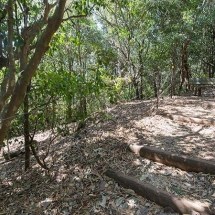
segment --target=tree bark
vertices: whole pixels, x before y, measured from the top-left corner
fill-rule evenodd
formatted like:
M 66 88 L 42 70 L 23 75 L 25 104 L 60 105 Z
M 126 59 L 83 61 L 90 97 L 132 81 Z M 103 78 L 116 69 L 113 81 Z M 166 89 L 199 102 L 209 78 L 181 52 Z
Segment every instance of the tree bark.
M 192 123 L 207 125 L 212 126 L 210 125 L 215 125 L 215 120 L 213 119 L 204 119 L 193 117 L 189 117 L 178 115 L 174 115 L 164 112 L 160 113 L 159 114 L 170 119 L 183 122 Z
M 143 52 L 144 42 L 145 42 L 143 38 L 141 42 L 142 43 L 138 43 L 139 47 L 138 56 L 140 67 L 139 65 L 139 70 L 138 74 L 140 77 L 140 85 L 139 94 L 140 94 L 139 96 L 142 101 L 143 97 L 143 75 L 144 67 L 143 56 Z
M 13 91 L 15 84 L 15 72 L 16 72 L 14 56 L 13 43 L 13 36 L 14 38 L 13 29 L 13 0 L 9 0 L 8 3 L 8 21 L 7 19 L 8 27 L 8 59 L 6 60 L 9 68 L 8 67 L 8 71 L 5 75 L 3 80 L 1 84 L 0 103 L 0 112 L 1 114 L 2 110 L 6 103 L 6 101 L 9 97 Z
M 181 63 L 181 71 L 180 69 L 181 75 L 181 81 L 179 89 L 179 95 L 182 89 L 183 84 L 185 83 L 186 85 L 186 91 L 190 90 L 190 83 L 189 85 L 190 74 L 188 62 L 188 56 L 187 49 L 190 42 L 190 39 L 186 41 L 182 48 Z
M 214 77 L 215 69 L 214 61 L 215 49 L 215 28 L 212 24 L 211 29 L 211 44 L 210 53 L 211 53 L 210 57 L 209 72 L 209 78 L 213 78 Z
M 172 69 L 171 76 L 171 98 L 172 98 L 174 94 L 175 96 L 175 87 L 176 79 L 175 81 L 176 67 L 176 59 L 175 61 L 176 55 L 176 51 L 177 50 L 173 49 L 172 54 L 172 64 L 171 71 Z
M 145 183 L 139 181 L 129 176 L 123 174 L 117 171 L 117 172 L 111 169 L 108 169 L 105 173 L 108 177 L 112 178 L 122 186 L 125 188 L 134 190 L 137 194 L 151 201 L 152 201 L 165 208 L 166 207 L 170 208 L 176 212 L 180 213 L 181 214 L 190 214 L 193 210 L 197 212 L 201 213 L 201 215 L 210 215 L 214 214 L 209 209 L 207 205 L 197 201 L 192 201 L 173 195 L 171 195 L 155 187 Z
M 140 99 L 139 85 L 139 81 L 138 81 L 136 76 L 134 76 L 132 80 L 132 83 L 135 90 L 135 99 L 138 100 Z
M 26 95 L 24 99 L 24 105 L 23 103 L 24 107 L 24 132 L 25 148 L 25 172 L 30 166 L 30 154 L 31 156 L 30 149 L 30 133 L 29 116 L 29 97 L 28 95 L 30 91 L 30 83 L 27 88 Z
M 5 56 L 0 56 L 0 70 L 4 67 L 8 67 L 9 65 L 8 58 L 3 57 Z
M 189 172 L 202 172 L 211 174 L 215 174 L 215 165 L 214 163 L 207 160 L 202 159 L 198 158 L 191 158 L 187 156 L 177 154 L 169 152 L 164 151 L 153 147 L 143 146 L 133 144 L 129 145 L 129 149 L 133 152 L 141 156 L 142 157 L 149 159 L 156 162 L 162 163 L 169 166 L 173 166 Z

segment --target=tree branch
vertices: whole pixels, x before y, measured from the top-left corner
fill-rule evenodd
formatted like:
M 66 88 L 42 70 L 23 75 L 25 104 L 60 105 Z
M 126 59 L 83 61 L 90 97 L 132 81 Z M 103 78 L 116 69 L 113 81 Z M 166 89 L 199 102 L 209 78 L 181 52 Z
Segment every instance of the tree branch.
M 50 4 L 49 5 L 48 0 L 44 0 L 45 8 L 43 19 L 43 22 L 47 22 L 49 13 L 51 12 L 49 11 L 57 5 L 57 0 L 54 4 Z
M 88 16 L 86 15 L 73 15 L 75 16 L 71 16 L 65 19 L 63 19 L 63 21 L 67 21 L 71 19 L 78 18 L 84 18 Z
M 70 16 L 67 18 L 63 19 L 63 21 L 67 21 L 71 19 L 78 18 L 84 18 L 88 16 L 91 12 L 95 6 L 94 4 L 89 10 L 87 13 L 87 14 L 80 15 L 82 14 L 78 15 L 74 15 Z M 65 12 L 69 11 L 69 12 L 73 13 L 72 12 L 68 7 Z

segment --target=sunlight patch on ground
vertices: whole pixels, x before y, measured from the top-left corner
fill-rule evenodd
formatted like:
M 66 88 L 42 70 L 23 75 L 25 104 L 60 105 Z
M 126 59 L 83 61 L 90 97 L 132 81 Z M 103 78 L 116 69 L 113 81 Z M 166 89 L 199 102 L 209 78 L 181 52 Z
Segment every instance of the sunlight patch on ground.
M 133 162 L 134 164 L 138 166 L 143 164 L 141 163 L 140 159 L 135 159 Z
M 210 128 L 212 127 L 208 128 L 205 128 L 200 131 L 199 130 L 199 134 L 204 135 L 202 136 L 208 137 L 208 135 L 212 135 L 215 136 L 215 128 Z

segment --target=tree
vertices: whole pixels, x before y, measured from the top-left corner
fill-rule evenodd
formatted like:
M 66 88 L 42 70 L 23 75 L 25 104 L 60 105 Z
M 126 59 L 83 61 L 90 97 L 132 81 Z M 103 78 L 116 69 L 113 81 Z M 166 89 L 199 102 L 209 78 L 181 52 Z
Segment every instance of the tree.
M 61 0 L 51 4 L 47 0 L 35 3 L 28 0 L 3 0 L 0 4 L 0 23 L 1 27 L 0 36 L 0 67 L 2 71 L 0 75 L 1 82 L 0 101 L 0 147 L 11 122 L 20 106 L 24 100 L 26 122 L 28 121 L 28 94 L 30 86 L 37 69 L 45 78 L 54 76 L 49 86 L 53 88 L 58 83 L 60 96 L 67 109 L 68 119 L 71 118 L 73 107 L 85 118 L 93 104 L 92 97 L 102 88 L 104 78 L 109 81 L 111 90 L 105 95 L 114 102 L 113 96 L 114 92 L 125 95 L 129 91 L 127 98 L 143 99 L 145 97 L 158 96 L 160 88 L 168 87 L 171 82 L 171 90 L 174 95 L 176 87 L 182 89 L 183 83 L 187 84 L 189 90 L 189 80 L 190 76 L 206 75 L 213 78 L 215 69 L 214 62 L 214 8 L 207 2 L 202 3 L 196 0 L 190 0 L 183 3 L 179 1 L 125 1 L 105 1 L 91 0 L 77 1 Z M 99 6 L 104 6 L 99 19 L 97 14 L 93 16 L 99 24 L 97 29 L 93 29 L 91 20 L 70 20 L 74 18 L 83 18 L 94 11 Z M 60 85 L 72 86 L 72 91 L 68 92 Z M 45 52 L 49 56 L 53 55 L 54 61 L 44 57 Z M 62 34 L 54 34 L 61 25 Z M 26 143 L 28 142 L 27 127 L 26 123 Z M 61 21 L 68 21 L 68 26 L 64 25 Z M 62 49 L 69 53 L 65 56 L 62 52 Z M 50 43 L 54 36 L 55 45 Z M 41 80 L 41 86 L 48 81 Z M 42 73 L 44 68 L 51 71 Z M 53 108 L 53 117 L 56 113 L 55 107 Z M 196 70 L 205 70 L 204 74 Z M 117 88 L 113 87 L 116 82 Z M 212 14 L 207 16 L 206 12 Z
M 49 48 L 49 44 L 54 34 L 58 29 L 62 22 L 75 18 L 86 16 L 93 9 L 95 5 L 103 5 L 102 1 L 79 1 L 59 0 L 52 4 L 51 4 L 46 0 L 42 2 L 35 2 L 26 0 L 18 1 L 9 0 L 1 3 L 3 10 L 0 11 L 0 21 L 1 29 L 4 29 L 7 35 L 1 35 L 0 44 L 0 68 L 4 70 L 4 74 L 2 78 L 0 96 L 0 148 L 2 147 L 3 141 L 11 122 L 24 99 L 26 95 L 26 91 L 32 78 L 35 74 L 38 67 L 44 55 Z M 7 69 L 2 68 L 7 66 Z
M 116 70 L 118 74 L 123 78 L 127 78 L 132 84 L 132 91 L 135 92 L 131 94 L 129 99 L 134 96 L 137 99 L 143 99 L 143 91 L 147 88 L 143 85 L 146 85 L 145 73 L 146 63 L 147 57 L 150 40 L 148 33 L 150 26 L 150 20 L 147 13 L 147 8 L 145 8 L 145 1 L 134 1 L 130 2 L 124 1 L 114 1 L 111 5 L 111 3 L 105 8 L 107 12 L 101 12 L 99 15 L 102 21 L 104 26 L 108 29 L 108 36 L 109 40 L 113 47 L 117 50 L 118 54 L 118 58 L 116 64 Z
M 5 3 L 5 10 L 7 10 L 7 16 L 8 24 L 7 22 L 8 54 L 8 59 L 9 65 L 8 70 L 5 74 L 1 85 L 0 104 L 0 110 L 1 114 L 0 117 L 1 121 L 0 128 L 0 147 L 1 147 L 5 136 L 9 127 L 10 123 L 25 97 L 27 88 L 29 84 L 31 79 L 35 73 L 40 62 L 45 52 L 49 49 L 49 44 L 53 35 L 59 27 L 62 21 L 64 13 L 65 8 L 66 0 L 62 0 L 53 4 L 49 4 L 48 1 L 44 1 L 45 5 L 45 9 L 41 18 L 34 22 L 28 25 L 24 22 L 26 24 L 21 31 L 20 34 L 17 31 L 17 36 L 21 36 L 23 44 L 19 47 L 20 49 L 14 51 L 13 44 L 13 38 L 15 35 L 15 30 L 14 21 L 18 22 L 19 21 L 17 17 L 15 19 L 14 15 L 17 11 L 13 12 L 16 4 L 14 0 L 8 0 L 7 6 Z M 22 1 L 20 4 L 20 9 L 24 11 L 22 12 L 25 20 L 29 13 L 29 8 L 26 1 Z M 16 82 L 15 79 L 16 71 L 15 58 L 15 51 L 17 51 L 17 54 L 20 66 L 19 76 Z M 32 48 L 32 45 L 35 45 L 35 49 L 31 56 L 30 56 L 28 60 L 28 55 Z M 55 6 L 55 10 L 53 14 L 51 12 Z M 38 42 L 34 43 L 35 39 Z
M 109 63 L 114 56 L 110 47 L 106 42 L 94 21 L 90 18 L 85 18 L 74 20 L 72 24 L 68 22 L 64 23 L 54 37 L 53 42 L 40 68 L 41 72 L 40 71 L 41 77 L 38 79 L 42 81 L 36 85 L 40 85 L 41 93 L 43 95 L 47 89 L 48 94 L 53 94 L 62 102 L 56 102 L 58 107 L 61 107 L 61 118 L 66 118 L 66 122 L 85 120 L 86 116 L 93 111 L 97 111 L 100 107 L 99 101 L 100 95 L 105 86 L 105 79 L 108 75 L 109 67 Z M 102 97 L 104 102 L 105 95 L 103 93 Z

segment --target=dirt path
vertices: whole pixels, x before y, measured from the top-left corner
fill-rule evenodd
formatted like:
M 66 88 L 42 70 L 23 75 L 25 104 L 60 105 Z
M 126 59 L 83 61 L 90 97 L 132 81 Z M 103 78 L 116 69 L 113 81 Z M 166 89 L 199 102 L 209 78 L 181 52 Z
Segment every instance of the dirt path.
M 49 172 L 42 170 L 32 158 L 32 170 L 25 173 L 23 169 L 24 156 L 0 165 L 0 186 L 0 211 L 4 214 L 57 214 L 115 214 L 156 215 L 175 214 L 167 208 L 163 208 L 137 195 L 131 190 L 124 189 L 103 174 L 106 169 L 110 167 L 178 196 L 202 201 L 215 210 L 215 176 L 207 174 L 186 172 L 176 168 L 170 167 L 141 158 L 127 150 L 127 144 L 134 143 L 151 146 L 173 152 L 215 161 L 214 139 L 215 135 L 215 126 L 175 121 L 156 113 L 164 111 L 170 114 L 205 119 L 215 119 L 215 102 L 212 98 L 180 97 L 179 98 L 162 100 L 158 112 L 153 105 L 154 101 L 135 101 L 124 104 L 119 104 L 101 113 L 96 114 L 89 119 L 85 128 L 78 133 L 72 133 L 66 137 L 60 136 L 53 141 L 50 150 L 50 154 L 46 160 L 50 168 Z M 50 132 L 37 134 L 37 140 L 40 141 L 39 148 L 40 156 L 46 153 Z M 15 147 L 16 143 L 10 146 Z M 0 157 L 0 161 L 4 158 Z

